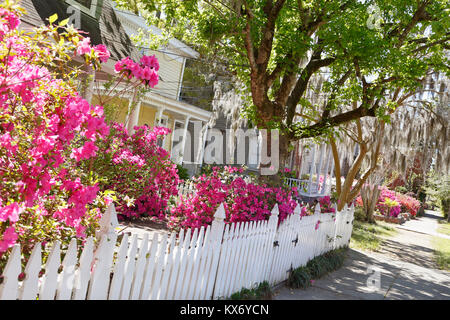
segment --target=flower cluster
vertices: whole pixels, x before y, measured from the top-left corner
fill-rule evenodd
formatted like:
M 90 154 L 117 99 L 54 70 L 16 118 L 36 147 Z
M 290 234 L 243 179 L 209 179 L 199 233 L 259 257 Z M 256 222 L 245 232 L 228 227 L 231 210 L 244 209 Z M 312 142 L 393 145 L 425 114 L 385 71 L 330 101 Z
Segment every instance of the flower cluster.
M 325 196 L 321 198 L 320 197 L 319 202 L 321 210 L 321 213 L 335 213 L 336 211 L 331 201 L 331 197 L 329 196 Z
M 230 167 L 225 167 L 222 171 L 218 167 L 214 167 L 210 175 L 204 174 L 194 179 L 195 193 L 181 199 L 179 202 L 172 210 L 168 225 L 172 228 L 197 228 L 211 224 L 216 210 L 221 203 L 224 203 L 226 215 L 225 221 L 229 223 L 237 222 L 267 220 L 271 216 L 271 211 L 275 204 L 278 204 L 279 210 L 279 221 L 284 220 L 287 216 L 293 212 L 297 204 L 293 197 L 295 190 L 287 191 L 281 188 L 269 187 L 266 185 L 259 185 L 250 181 L 247 181 L 235 173 L 242 173 L 242 169 Z
M 420 207 L 420 201 L 416 199 L 415 198 L 404 194 L 398 193 L 397 192 L 396 196 L 401 205 L 402 212 L 409 212 L 412 216 L 416 216 L 418 211 Z
M 384 186 L 380 188 L 380 194 L 376 206 L 377 210 L 382 214 L 387 216 L 396 217 L 402 212 L 409 212 L 412 216 L 416 215 L 418 210 L 420 207 L 420 202 L 416 199 L 407 195 L 402 194 L 388 189 L 388 188 Z M 356 204 L 360 206 L 363 205 L 361 196 L 358 196 L 356 200 Z
M 105 45 L 101 44 L 93 46 L 91 46 L 90 39 L 89 37 L 85 37 L 77 43 L 76 53 L 81 56 L 84 56 L 86 60 L 90 60 L 92 62 L 96 62 L 98 61 L 102 63 L 106 63 L 110 57 L 110 53 Z M 98 63 L 94 63 L 94 66 L 98 66 Z
M 336 213 L 336 210 L 330 196 L 325 196 L 317 199 L 317 202 L 312 203 L 303 205 L 301 211 L 301 216 L 313 215 L 315 213 L 315 209 L 316 203 L 318 202 L 320 206 L 320 213 L 324 214 L 327 213 Z
M 104 121 L 102 106 L 92 106 L 77 93 L 74 83 L 65 79 L 64 66 L 70 63 L 70 53 L 79 50 L 86 50 L 87 41 L 80 45 L 76 36 L 63 32 L 53 25 L 36 29 L 35 33 L 24 33 L 16 29 L 20 22 L 18 11 L 7 7 L 7 2 L 0 10 L 0 51 L 4 53 L 0 58 L 0 240 L 0 254 L 6 251 L 18 241 L 23 245 L 23 249 L 31 248 L 36 242 L 58 239 L 75 235 L 84 237 L 91 224 L 90 220 L 98 217 L 98 211 L 90 211 L 98 195 L 99 187 L 95 182 L 89 180 L 78 167 L 76 162 L 94 157 L 97 151 L 96 142 L 109 133 L 109 128 Z M 57 69 L 52 61 L 58 61 L 63 69 Z M 41 41 L 46 36 L 55 41 Z
M 120 60 L 115 64 L 115 71 L 126 76 L 126 77 L 130 78 L 134 77 L 139 80 L 144 84 L 152 88 L 158 84 L 159 76 L 158 77 L 159 64 L 155 56 L 143 56 L 139 63 L 134 62 L 131 58 L 127 57 Z
M 176 165 L 170 161 L 168 152 L 157 145 L 158 138 L 170 133 L 170 129 L 159 127 L 149 128 L 145 126 L 135 128 L 134 135 L 129 135 L 123 124 L 113 123 L 111 127 L 110 134 L 97 144 L 99 149 L 98 154 L 93 160 L 92 169 L 100 183 L 100 187 L 102 191 L 110 190 L 114 191 L 118 199 L 116 208 L 120 217 L 125 218 L 139 217 L 148 215 L 162 220 L 166 218 L 167 208 L 170 198 L 178 193 L 177 186 L 179 182 Z M 91 164 L 87 161 L 83 165 L 87 171 Z

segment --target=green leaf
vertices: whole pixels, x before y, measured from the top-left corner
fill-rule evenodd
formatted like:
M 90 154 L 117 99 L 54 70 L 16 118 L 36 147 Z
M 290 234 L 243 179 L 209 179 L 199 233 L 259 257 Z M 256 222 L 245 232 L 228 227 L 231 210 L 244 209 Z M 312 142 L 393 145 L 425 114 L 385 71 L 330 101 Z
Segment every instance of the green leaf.
M 56 13 L 54 14 L 48 18 L 50 24 L 52 24 L 58 19 L 58 15 Z
M 63 26 L 67 25 L 67 24 L 69 20 L 69 18 L 68 18 L 66 19 L 65 19 L 60 22 L 59 21 L 59 26 L 63 27 Z

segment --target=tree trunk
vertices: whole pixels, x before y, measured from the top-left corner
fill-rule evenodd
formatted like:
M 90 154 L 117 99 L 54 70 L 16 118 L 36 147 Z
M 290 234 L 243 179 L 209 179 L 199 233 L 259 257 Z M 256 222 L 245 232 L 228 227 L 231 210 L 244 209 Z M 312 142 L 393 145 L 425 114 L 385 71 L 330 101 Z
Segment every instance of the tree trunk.
M 288 137 L 280 132 L 278 142 L 278 150 L 272 150 L 272 147 L 276 147 L 272 140 L 271 132 L 267 131 L 262 133 L 262 149 L 261 153 L 266 156 L 266 159 L 260 159 L 260 174 L 259 179 L 261 183 L 263 183 L 278 187 L 282 185 L 281 177 L 280 173 L 284 172 L 289 155 L 289 149 L 290 141 Z M 274 173 L 269 175 L 263 173 L 268 171 L 272 171 Z M 271 166 L 275 170 L 269 170 Z
M 373 215 L 377 201 L 378 202 L 380 191 L 377 185 L 366 185 L 361 188 L 361 196 L 363 203 L 363 209 L 366 216 L 366 220 L 370 223 L 375 223 L 375 221 Z
M 449 222 L 450 224 L 450 205 L 447 205 L 447 222 Z

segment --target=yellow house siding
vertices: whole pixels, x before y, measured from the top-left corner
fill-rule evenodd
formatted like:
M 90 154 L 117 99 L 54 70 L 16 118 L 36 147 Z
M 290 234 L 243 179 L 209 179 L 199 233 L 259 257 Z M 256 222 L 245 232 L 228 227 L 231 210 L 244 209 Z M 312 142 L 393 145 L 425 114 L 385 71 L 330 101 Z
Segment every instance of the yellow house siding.
M 153 127 L 154 125 L 157 110 L 154 108 L 142 102 L 139 116 L 138 125 L 141 126 L 147 124 L 148 126 Z
M 104 105 L 104 111 L 107 121 L 112 121 L 120 123 L 125 123 L 126 118 L 128 110 L 129 103 L 128 99 L 119 98 L 115 97 L 109 101 L 109 97 L 106 105 Z M 100 104 L 99 100 L 97 96 L 93 96 L 91 101 L 91 105 Z

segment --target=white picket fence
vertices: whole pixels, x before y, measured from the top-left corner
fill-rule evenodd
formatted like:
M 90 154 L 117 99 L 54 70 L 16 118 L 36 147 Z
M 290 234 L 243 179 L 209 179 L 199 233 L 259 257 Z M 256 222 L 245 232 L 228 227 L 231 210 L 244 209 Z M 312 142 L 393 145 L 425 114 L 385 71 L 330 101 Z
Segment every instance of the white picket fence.
M 319 205 L 315 206 L 315 215 L 300 217 L 300 204 L 293 213 L 278 225 L 278 205 L 274 207 L 269 220 L 265 221 L 224 224 L 225 212 L 222 204 L 216 212 L 212 225 L 204 228 L 163 235 L 155 233 L 150 240 L 147 233 L 142 240 L 135 235 L 124 234 L 119 246 L 116 245 L 118 235 L 115 231 L 117 224 L 114 206 L 109 207 L 101 222 L 102 227 L 96 238 L 101 240 L 95 245 L 93 238 L 88 238 L 84 244 L 79 259 L 76 239 L 72 240 L 62 260 L 60 243 L 55 241 L 44 266 L 42 265 L 41 244 L 36 245 L 24 270 L 25 278 L 20 282 L 17 277 L 22 272 L 20 246 L 15 244 L 3 273 L 3 281 L 0 287 L 0 300 L 28 299 L 53 300 L 81 300 L 176 299 L 197 300 L 226 298 L 243 288 L 251 288 L 264 281 L 274 285 L 287 279 L 291 270 L 306 264 L 309 260 L 330 250 L 347 245 L 351 237 L 354 208 L 346 208 L 336 214 L 321 214 Z M 40 278 L 39 273 L 42 268 L 46 270 Z
M 189 181 L 184 181 L 184 182 L 179 184 L 177 188 L 178 188 L 178 200 L 181 196 L 185 197 L 191 194 L 194 194 L 195 192 L 195 188 L 193 182 Z

